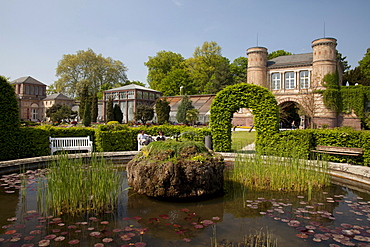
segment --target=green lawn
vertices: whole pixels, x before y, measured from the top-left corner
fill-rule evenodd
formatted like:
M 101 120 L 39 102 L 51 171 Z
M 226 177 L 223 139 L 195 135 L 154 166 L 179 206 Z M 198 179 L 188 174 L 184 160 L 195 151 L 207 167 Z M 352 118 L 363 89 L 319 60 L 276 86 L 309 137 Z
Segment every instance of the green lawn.
M 255 141 L 256 133 L 255 131 L 250 132 L 248 131 L 233 131 L 232 134 L 232 147 L 231 147 L 233 151 L 236 151 L 241 149 L 249 144 L 253 143 Z

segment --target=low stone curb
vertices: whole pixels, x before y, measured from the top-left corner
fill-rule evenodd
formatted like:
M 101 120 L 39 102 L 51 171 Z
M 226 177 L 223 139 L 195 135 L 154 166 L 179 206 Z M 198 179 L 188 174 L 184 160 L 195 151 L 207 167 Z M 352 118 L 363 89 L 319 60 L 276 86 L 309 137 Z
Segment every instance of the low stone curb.
M 353 165 L 344 163 L 340 163 L 328 162 L 329 166 L 329 171 L 330 175 L 337 177 L 353 181 L 370 186 L 370 167 L 365 166 Z M 5 161 L 0 161 L 0 175 L 8 174 L 13 173 L 17 173 L 23 170 L 44 168 L 48 162 L 52 160 L 55 156 L 51 155 L 49 156 L 45 156 L 21 159 Z M 103 157 L 108 158 L 115 163 L 126 163 L 134 157 L 139 151 L 124 151 L 122 152 L 106 152 L 96 154 L 98 155 L 103 155 Z M 234 153 L 228 153 L 218 152 L 223 156 L 226 161 L 234 161 L 237 156 L 241 154 Z M 86 158 L 90 158 L 93 153 L 81 153 L 77 154 L 68 154 L 69 158 L 74 158 L 79 157 Z M 252 154 L 242 154 L 243 155 L 254 155 Z

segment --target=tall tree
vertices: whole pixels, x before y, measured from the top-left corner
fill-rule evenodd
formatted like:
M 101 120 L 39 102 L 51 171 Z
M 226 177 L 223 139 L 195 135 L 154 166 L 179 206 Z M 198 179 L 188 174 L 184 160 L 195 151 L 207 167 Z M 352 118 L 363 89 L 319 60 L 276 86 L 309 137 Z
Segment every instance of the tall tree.
M 203 94 L 208 93 L 209 87 L 214 76 L 216 70 L 223 67 L 225 63 L 229 64 L 228 59 L 221 56 L 221 48 L 216 42 L 212 41 L 210 42 L 204 42 L 202 47 L 196 47 L 195 51 L 192 58 L 187 59 L 188 68 L 190 72 L 192 79 L 198 93 Z M 226 81 L 224 82 L 220 82 L 220 84 L 226 85 L 230 82 Z
M 85 105 L 85 109 L 83 117 L 83 121 L 82 121 L 84 126 L 87 127 L 91 125 L 91 104 L 90 99 L 86 99 Z
M 362 59 L 362 60 L 359 61 L 359 66 L 363 74 L 368 78 L 370 78 L 370 48 L 368 48 L 366 53 Z
M 121 61 L 113 59 L 109 57 L 105 58 L 101 54 L 97 54 L 91 49 L 86 50 L 88 51 L 80 50 L 75 54 L 69 54 L 63 55 L 63 57 L 58 63 L 56 70 L 56 76 L 61 77 L 53 84 L 53 88 L 58 92 L 66 94 L 70 97 L 78 99 L 80 95 L 82 88 L 87 85 L 92 95 L 97 94 L 100 89 L 103 85 L 108 84 L 112 86 L 118 82 L 124 83 L 127 79 L 126 73 L 127 69 Z
M 336 50 L 336 55 L 337 59 L 339 62 L 341 66 L 341 69 L 342 73 L 343 73 L 350 69 L 350 68 L 352 66 L 348 65 L 348 61 L 346 61 L 346 55 L 344 58 L 342 54 L 337 51 Z
M 156 56 L 152 57 L 149 56 L 149 60 L 144 63 L 148 69 L 148 73 L 147 80 L 149 85 L 152 89 L 160 91 L 165 95 L 171 95 L 171 93 L 167 92 L 168 88 L 167 86 L 168 78 L 166 81 L 166 78 L 172 71 L 177 70 L 181 70 L 185 71 L 185 66 L 184 62 L 185 60 L 181 54 L 176 53 L 169 51 L 161 51 L 157 52 Z M 185 76 L 187 75 L 177 74 L 177 76 Z M 176 81 L 185 81 L 181 78 Z M 173 75 L 172 78 L 173 80 Z M 185 86 L 187 85 L 182 85 Z
M 224 62 L 223 63 L 219 63 L 215 69 L 210 81 L 206 84 L 204 91 L 204 93 L 209 94 L 215 94 L 221 90 L 225 87 L 233 84 L 233 77 L 230 70 L 229 61 L 227 58 L 224 58 Z
M 171 107 L 170 107 L 169 103 L 166 98 L 164 98 L 162 99 L 160 98 L 156 100 L 155 107 L 156 114 L 157 116 L 158 124 L 163 125 L 161 124 L 165 124 L 169 122 L 169 116 Z
M 117 104 L 115 105 L 114 105 L 113 109 L 114 121 L 119 121 L 117 122 L 122 123 L 123 118 L 123 114 L 119 105 Z
M 80 93 L 80 97 L 79 114 L 79 115 L 82 120 L 85 113 L 85 110 L 87 101 L 89 101 L 90 95 L 89 90 L 87 85 L 84 85 L 81 92 Z
M 367 78 L 363 73 L 360 67 L 358 67 L 360 66 L 356 67 L 352 70 L 348 70 L 344 73 L 343 78 L 343 85 L 347 85 L 347 81 L 349 85 L 353 85 L 358 84 L 365 86 L 370 86 L 370 78 Z
M 113 98 L 111 97 L 109 97 L 109 99 L 107 103 L 106 112 L 106 122 L 114 121 L 113 105 Z
M 184 88 L 182 90 L 188 94 L 196 94 L 197 92 L 194 84 L 190 77 L 190 76 L 187 70 L 178 68 L 179 69 L 174 69 L 170 72 L 167 75 L 162 81 L 162 90 L 158 90 L 162 92 L 164 96 L 172 96 L 179 95 L 181 94 L 180 89 L 180 88 Z
M 230 65 L 230 71 L 233 77 L 233 84 L 240 83 L 245 83 L 247 80 L 247 74 L 248 58 L 244 57 L 239 57 L 235 59 L 234 60 Z
M 97 122 L 98 112 L 98 96 L 96 94 L 91 96 L 91 122 Z
M 153 107 L 145 104 L 143 104 L 138 106 L 137 106 L 136 110 L 134 114 L 134 117 L 136 121 L 141 121 L 144 126 L 148 121 L 149 121 L 153 119 L 154 115 L 154 111 Z
M 274 51 L 268 54 L 267 59 L 268 60 L 270 60 L 277 57 L 282 56 L 288 55 L 292 55 L 292 53 L 290 52 L 288 52 L 284 50 L 278 50 Z
M 177 122 L 187 124 L 188 122 L 186 118 L 187 111 L 195 108 L 194 107 L 192 104 L 192 102 L 189 97 L 190 96 L 184 95 L 182 98 L 177 110 L 176 117 Z

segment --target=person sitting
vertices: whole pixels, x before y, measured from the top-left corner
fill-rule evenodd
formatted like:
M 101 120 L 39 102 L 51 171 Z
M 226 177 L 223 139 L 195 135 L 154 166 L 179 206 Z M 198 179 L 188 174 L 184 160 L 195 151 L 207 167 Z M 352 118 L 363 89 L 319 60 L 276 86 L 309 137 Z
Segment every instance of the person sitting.
M 142 145 L 148 145 L 150 141 L 150 136 L 146 134 L 145 135 L 145 131 L 143 129 L 138 135 L 137 139 L 139 144 Z
M 159 130 L 158 135 L 155 139 L 157 141 L 163 141 L 167 139 L 166 136 L 164 136 L 162 131 L 160 131 Z

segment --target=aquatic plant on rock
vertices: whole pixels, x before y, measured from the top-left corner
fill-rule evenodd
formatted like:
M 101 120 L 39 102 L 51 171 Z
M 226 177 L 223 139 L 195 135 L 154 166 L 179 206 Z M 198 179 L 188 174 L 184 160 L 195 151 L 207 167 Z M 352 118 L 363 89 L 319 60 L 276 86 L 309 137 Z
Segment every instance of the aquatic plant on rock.
M 174 199 L 199 198 L 220 195 L 223 191 L 224 177 L 223 179 L 224 162 L 222 156 L 216 154 L 212 151 L 206 148 L 203 143 L 191 141 L 181 142 L 169 141 L 163 142 L 154 142 L 143 148 L 141 152 L 132 160 L 128 163 L 127 168 L 128 183 L 137 193 L 146 195 L 152 197 Z

